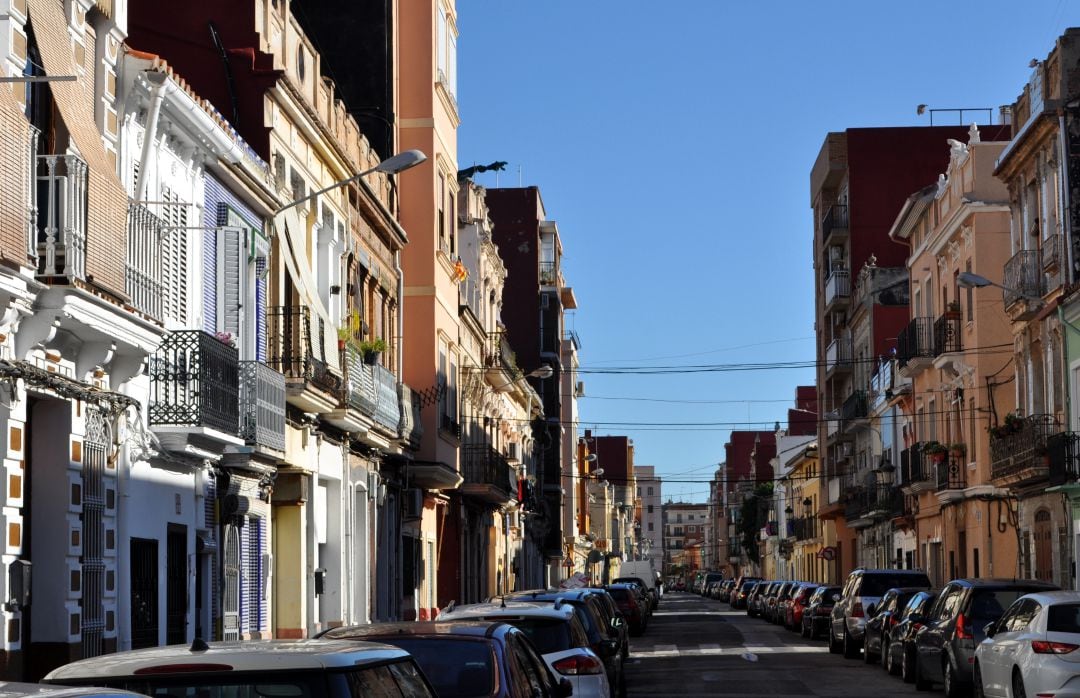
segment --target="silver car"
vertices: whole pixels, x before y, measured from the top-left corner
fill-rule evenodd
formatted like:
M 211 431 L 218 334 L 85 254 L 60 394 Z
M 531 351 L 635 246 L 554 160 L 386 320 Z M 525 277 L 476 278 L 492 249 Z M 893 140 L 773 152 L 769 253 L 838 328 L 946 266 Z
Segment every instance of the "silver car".
M 839 598 L 834 605 L 830 618 L 829 649 L 832 653 L 842 652 L 846 658 L 858 658 L 863 647 L 866 618 L 872 615 L 885 592 L 892 587 L 931 589 L 930 581 L 925 572 L 918 570 L 860 569 L 850 572 Z

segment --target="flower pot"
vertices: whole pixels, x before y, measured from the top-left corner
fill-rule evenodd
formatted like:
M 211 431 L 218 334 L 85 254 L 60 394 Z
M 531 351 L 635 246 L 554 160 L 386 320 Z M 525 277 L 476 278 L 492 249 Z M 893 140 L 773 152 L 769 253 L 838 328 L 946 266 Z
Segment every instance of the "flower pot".
M 365 364 L 370 365 L 376 365 L 378 362 L 379 352 L 373 351 L 365 351 L 363 355 L 363 360 Z
M 337 342 L 339 352 L 340 351 L 344 351 L 346 346 L 346 341 L 340 338 Z
M 931 459 L 933 463 L 938 464 L 944 462 L 946 455 L 944 452 L 936 452 L 931 454 Z

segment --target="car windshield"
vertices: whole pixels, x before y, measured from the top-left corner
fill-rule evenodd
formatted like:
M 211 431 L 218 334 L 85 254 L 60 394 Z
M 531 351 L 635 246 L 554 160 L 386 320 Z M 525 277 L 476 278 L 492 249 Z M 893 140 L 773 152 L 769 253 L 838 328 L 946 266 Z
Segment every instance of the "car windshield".
M 1073 603 L 1051 605 L 1048 611 L 1047 626 L 1047 632 L 1080 633 L 1080 604 Z
M 896 574 L 867 574 L 863 577 L 858 596 L 869 597 L 881 597 L 891 588 L 898 587 L 916 587 L 921 586 L 930 587 L 929 579 L 925 575 L 911 574 L 900 575 Z
M 490 695 L 493 689 L 495 670 L 493 653 L 487 641 L 483 640 L 443 636 L 438 638 L 406 637 L 378 638 L 378 640 L 400 647 L 413 655 L 439 696 L 456 696 L 471 698 Z M 377 693 L 364 693 L 359 695 L 381 695 Z M 200 695 L 183 698 L 205 698 Z M 220 696 L 220 698 L 238 698 L 233 696 Z M 167 695 L 160 698 L 172 698 Z
M 504 620 L 524 632 L 533 643 L 538 651 L 542 654 L 564 651 L 572 647 L 572 640 L 570 630 L 570 624 L 560 619 L 536 618 L 516 618 Z
M 974 620 L 974 627 L 980 628 L 987 622 L 994 621 L 1001 617 L 1006 609 L 1018 598 L 1026 593 L 1026 590 L 1010 589 L 980 589 L 975 591 L 972 597 L 968 613 Z

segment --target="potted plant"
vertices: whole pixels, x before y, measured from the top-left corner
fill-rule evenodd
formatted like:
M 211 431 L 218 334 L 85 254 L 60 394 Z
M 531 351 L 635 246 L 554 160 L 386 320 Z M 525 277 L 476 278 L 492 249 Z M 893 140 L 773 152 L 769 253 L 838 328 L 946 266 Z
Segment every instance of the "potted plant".
M 932 462 L 937 463 L 943 462 L 947 454 L 948 450 L 944 445 L 936 441 L 932 441 L 927 443 L 923 450 L 927 454 L 931 457 Z
M 337 329 L 337 335 L 338 351 L 344 351 L 347 342 L 350 336 L 349 328 L 344 326 Z
M 376 339 L 362 341 L 358 344 L 358 348 L 363 355 L 364 362 L 369 365 L 373 365 L 377 363 L 379 355 L 388 348 L 385 342 L 382 338 L 374 338 Z
M 949 448 L 950 456 L 957 461 L 963 461 L 966 456 L 966 443 L 952 443 Z
M 959 300 L 955 300 L 948 303 L 946 309 L 947 314 L 954 315 L 959 315 L 961 312 L 961 306 Z

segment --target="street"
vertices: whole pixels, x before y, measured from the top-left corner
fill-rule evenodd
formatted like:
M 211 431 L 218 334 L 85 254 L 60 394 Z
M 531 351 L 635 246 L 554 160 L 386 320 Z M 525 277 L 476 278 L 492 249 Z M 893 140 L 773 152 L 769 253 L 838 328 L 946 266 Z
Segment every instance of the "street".
M 749 617 L 742 610 L 732 611 L 726 603 L 683 592 L 668 592 L 663 598 L 644 635 L 632 639 L 627 671 L 629 697 L 678 696 L 688 698 L 711 696 L 872 696 L 879 698 L 916 695 L 915 687 L 885 673 L 880 667 L 830 654 L 823 640 L 810 641 L 777 625 Z

